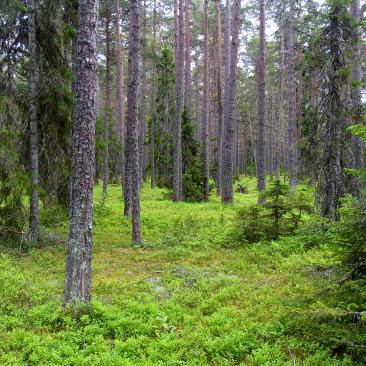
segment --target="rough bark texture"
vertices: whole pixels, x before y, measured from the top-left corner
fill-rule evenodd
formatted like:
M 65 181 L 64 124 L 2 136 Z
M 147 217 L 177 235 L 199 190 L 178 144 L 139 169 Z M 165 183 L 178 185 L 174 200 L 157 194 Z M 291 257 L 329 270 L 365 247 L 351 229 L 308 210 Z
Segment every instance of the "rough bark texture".
M 294 58 L 294 5 L 293 0 L 290 0 L 290 7 L 288 23 L 288 44 L 287 57 L 288 65 L 287 63 L 288 75 L 288 137 L 289 159 L 289 179 L 291 191 L 295 191 L 298 183 L 298 168 L 296 140 L 297 130 L 296 126 L 295 89 L 295 81 Z
M 218 144 L 217 148 L 218 156 L 217 163 L 218 161 L 217 182 L 217 194 L 220 195 L 221 193 L 221 170 L 222 160 L 221 156 L 222 146 L 222 133 L 223 115 L 222 80 L 222 55 L 221 16 L 221 7 L 220 9 L 221 1 L 219 0 L 215 0 L 216 10 L 216 48 L 215 52 L 216 62 L 216 72 L 217 94 L 217 103 L 218 125 L 218 137 L 217 135 Z
M 190 0 L 185 0 L 185 8 L 184 27 L 185 31 L 184 32 L 184 41 L 185 55 L 184 78 L 184 84 L 185 88 L 184 97 L 184 105 L 190 115 L 192 106 L 191 73 L 191 57 L 190 34 L 189 30 L 190 26 Z
M 347 82 L 341 73 L 348 61 L 345 56 L 347 42 L 349 40 L 344 38 L 345 33 L 343 28 L 344 12 L 343 6 L 337 3 L 331 10 L 329 24 L 325 29 L 322 36 L 324 40 L 323 52 L 328 55 L 329 63 L 327 63 L 323 72 L 323 85 L 322 89 L 325 93 L 323 99 L 322 112 L 324 121 L 323 134 L 322 138 L 324 143 L 322 161 L 321 211 L 322 216 L 332 219 L 338 219 L 339 215 L 338 211 L 341 196 L 345 193 L 345 182 L 346 180 L 344 171 L 345 163 L 346 138 L 345 131 L 345 113 L 348 102 L 345 98 L 345 90 L 347 86 Z
M 140 182 L 141 187 L 144 180 L 144 174 L 146 158 L 146 150 L 145 146 L 146 132 L 146 79 L 146 66 L 145 55 L 142 51 L 141 64 L 141 110 L 140 129 L 139 152 Z M 147 38 L 146 40 L 147 34 L 146 11 L 146 0 L 144 0 L 143 5 L 143 52 L 146 47 Z
M 239 38 L 238 40 L 240 25 L 240 0 L 234 0 L 233 6 L 230 49 L 230 63 L 228 77 L 226 81 L 225 92 L 225 100 L 223 126 L 224 131 L 223 134 L 222 170 L 222 176 L 221 180 L 222 188 L 222 203 L 233 203 L 233 148 L 234 126 L 235 110 L 236 88 L 236 79 L 237 61 Z
M 110 10 L 108 7 L 106 10 L 105 25 L 106 47 L 106 60 L 105 83 L 105 95 L 104 118 L 104 129 L 103 138 L 104 146 L 103 169 L 103 181 L 102 190 L 104 197 L 107 193 L 107 188 L 109 173 L 109 131 L 110 121 L 111 99 L 111 90 L 110 86 L 111 76 L 110 70 L 111 58 L 111 53 L 110 49 L 111 43 L 110 20 Z
M 183 100 L 184 81 L 183 77 L 184 69 L 184 45 L 183 22 L 183 0 L 179 0 L 178 23 L 177 18 L 175 19 L 176 25 L 175 29 L 176 31 L 176 42 L 175 46 L 176 54 L 176 78 L 175 82 L 176 96 L 176 114 L 174 130 L 174 143 L 173 166 L 173 201 L 181 201 L 183 197 L 182 196 L 182 152 L 181 129 L 181 125 L 183 106 L 184 98 Z
M 257 153 L 257 186 L 259 194 L 258 202 L 264 205 L 264 199 L 260 192 L 265 191 L 266 182 L 265 180 L 266 176 L 265 171 L 265 117 L 266 106 L 265 85 L 265 5 L 264 0 L 260 0 L 260 24 L 259 29 L 260 33 L 259 40 L 259 52 L 257 72 L 258 96 L 258 130 Z
M 93 181 L 95 162 L 94 152 L 95 148 L 95 127 L 97 103 L 97 40 L 98 0 L 80 0 L 78 10 L 78 24 L 76 48 L 75 85 L 75 91 L 74 120 L 72 138 L 72 159 L 70 193 L 70 210 L 69 214 L 70 220 L 64 293 L 63 304 L 70 304 L 79 302 L 88 304 L 90 300 L 91 276 L 92 231 L 93 215 Z
M 351 95 L 354 119 L 353 123 L 360 123 L 363 114 L 361 96 L 362 71 L 361 70 L 361 52 L 360 45 L 361 39 L 359 22 L 360 22 L 360 0 L 354 0 L 350 7 L 350 13 L 356 23 L 352 31 L 353 52 L 352 53 L 352 77 L 354 84 L 354 86 L 351 91 Z M 353 158 L 352 167 L 359 170 L 363 165 L 362 142 L 359 137 L 352 137 L 352 148 Z M 360 192 L 360 187 L 355 189 Z
M 129 151 L 128 157 L 129 161 L 130 173 L 131 208 L 132 224 L 132 241 L 136 244 L 140 244 L 141 240 L 140 235 L 140 212 L 139 181 L 139 165 L 138 142 L 138 135 L 137 131 L 138 127 L 137 118 L 138 114 L 137 107 L 137 95 L 139 79 L 139 50 L 140 36 L 139 15 L 140 11 L 139 0 L 130 0 L 129 29 L 129 37 L 128 76 L 128 92 L 127 96 L 128 110 L 127 139 L 128 139 Z
M 154 138 L 155 134 L 155 130 L 156 96 L 156 74 L 155 63 L 153 60 L 152 73 L 152 87 L 151 116 L 150 137 L 151 135 L 150 142 L 150 158 L 151 180 L 151 188 L 155 188 L 155 140 Z M 153 7 L 154 7 L 153 12 L 153 34 L 152 47 L 153 55 L 155 55 L 156 49 L 156 0 L 154 0 Z
M 202 135 L 203 157 L 203 194 L 204 200 L 208 200 L 209 196 L 209 138 L 208 129 L 209 107 L 209 70 L 208 29 L 208 0 L 204 0 L 204 96 L 203 105 L 202 128 Z
M 116 17 L 115 21 L 116 35 L 116 49 L 117 71 L 117 85 L 116 96 L 117 110 L 116 121 L 118 130 L 118 134 L 120 145 L 120 169 L 121 177 L 122 193 L 123 191 L 124 182 L 125 176 L 124 171 L 125 163 L 124 159 L 125 141 L 125 114 L 124 91 L 124 73 L 122 55 L 122 51 L 120 29 L 120 11 L 119 0 L 116 0 L 115 6 L 116 8 Z
M 37 94 L 38 72 L 36 48 L 36 17 L 35 0 L 28 0 L 28 37 L 29 59 L 29 125 L 30 147 L 31 175 L 30 215 L 29 220 L 29 240 L 35 242 L 39 241 L 39 223 L 38 206 L 39 202 L 38 185 L 39 181 L 38 162 L 38 139 L 37 116 Z

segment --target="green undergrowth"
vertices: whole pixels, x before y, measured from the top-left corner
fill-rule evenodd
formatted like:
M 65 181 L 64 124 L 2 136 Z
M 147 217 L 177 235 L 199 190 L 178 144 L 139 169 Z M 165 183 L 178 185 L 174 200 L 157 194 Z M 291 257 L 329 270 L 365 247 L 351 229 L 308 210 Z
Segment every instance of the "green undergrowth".
M 173 203 L 165 199 L 162 191 L 158 189 L 151 190 L 147 185 L 142 190 L 141 218 L 144 248 L 133 248 L 130 242 L 130 222 L 123 215 L 120 187 L 111 185 L 104 203 L 99 186 L 95 191 L 94 243 L 92 304 L 90 308 L 62 309 L 60 303 L 62 296 L 67 227 L 66 216 L 62 214 L 47 215 L 47 209 L 42 213 L 44 231 L 54 238 L 24 253 L 4 249 L 0 255 L 0 365 L 98 365 L 139 366 L 156 365 L 223 366 L 227 365 L 274 366 L 280 365 L 329 366 L 365 365 L 364 348 L 366 335 L 364 321 L 351 315 L 363 316 L 358 303 L 351 307 L 347 301 L 350 291 L 338 285 L 342 274 L 338 269 L 332 246 L 332 240 L 311 225 L 296 236 L 285 237 L 273 242 L 262 242 L 244 247 L 226 248 L 222 245 L 230 232 L 238 208 L 256 203 L 257 197 L 254 179 L 243 178 L 241 183 L 249 189 L 247 194 L 235 194 L 235 207 L 223 207 L 213 192 L 208 203 Z

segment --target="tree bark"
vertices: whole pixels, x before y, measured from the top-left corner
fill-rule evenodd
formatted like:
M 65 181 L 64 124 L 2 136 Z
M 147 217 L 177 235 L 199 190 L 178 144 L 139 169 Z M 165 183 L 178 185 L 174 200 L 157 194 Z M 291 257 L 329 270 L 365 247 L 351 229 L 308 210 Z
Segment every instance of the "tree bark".
M 155 63 L 153 59 L 152 74 L 152 92 L 151 111 L 151 115 L 150 138 L 150 158 L 151 180 L 151 188 L 155 188 L 155 130 L 156 108 L 156 72 Z M 153 54 L 155 57 L 156 49 L 156 0 L 154 0 L 153 5 L 153 33 L 152 48 Z
M 218 142 L 217 151 L 218 156 L 217 160 L 218 164 L 217 179 L 217 195 L 221 195 L 221 171 L 222 159 L 221 154 L 222 150 L 223 112 L 223 107 L 222 84 L 222 48 L 221 11 L 220 4 L 221 6 L 221 0 L 215 0 L 216 10 L 216 52 L 215 54 L 216 58 L 217 98 L 218 128 L 218 134 L 217 138 Z
M 265 177 L 266 179 L 265 164 L 265 119 L 266 101 L 265 90 L 266 86 L 265 79 L 265 5 L 264 0 L 260 0 L 260 19 L 259 52 L 257 72 L 258 94 L 258 130 L 257 153 L 257 186 L 259 194 L 258 203 L 260 204 L 264 204 L 264 199 L 260 192 L 265 191 L 266 184 Z
M 209 138 L 208 129 L 209 107 L 209 68 L 208 31 L 208 0 L 204 0 L 204 96 L 203 105 L 202 128 L 202 135 L 203 157 L 203 196 L 204 200 L 208 200 L 209 196 Z
M 360 45 L 361 39 L 359 22 L 360 22 L 360 0 L 355 0 L 351 3 L 350 10 L 350 15 L 354 18 L 355 26 L 353 27 L 352 34 L 353 49 L 352 56 L 352 77 L 354 84 L 351 91 L 351 95 L 354 123 L 361 123 L 363 112 L 361 96 L 362 70 L 361 72 L 361 52 Z M 352 151 L 353 155 L 352 168 L 359 169 L 363 167 L 363 161 L 362 142 L 359 137 L 352 137 Z M 360 187 L 355 187 L 356 191 L 356 195 L 360 194 Z
M 221 194 L 222 203 L 233 203 L 233 144 L 234 130 L 235 107 L 236 91 L 236 80 L 237 60 L 239 40 L 240 18 L 240 6 L 241 0 L 234 0 L 233 6 L 231 34 L 230 51 L 230 61 L 228 77 L 226 81 L 225 92 L 225 99 L 223 127 L 224 131 L 223 136 L 222 169 L 222 176 L 221 180 L 222 188 L 222 196 Z
M 139 165 L 138 142 L 138 136 L 137 131 L 138 127 L 137 118 L 138 113 L 137 108 L 137 95 L 139 79 L 139 53 L 140 33 L 139 17 L 140 9 L 139 0 L 130 0 L 129 29 L 129 36 L 128 79 L 128 92 L 127 96 L 128 112 L 128 122 L 127 127 L 128 149 L 129 153 L 128 155 L 130 171 L 131 212 L 132 216 L 132 241 L 136 244 L 141 244 L 140 229 L 140 208 L 139 185 Z
M 296 140 L 297 130 L 296 126 L 295 91 L 295 81 L 294 58 L 294 0 L 290 0 L 290 7 L 288 23 L 288 49 L 287 56 L 288 65 L 287 63 L 288 75 L 288 135 L 289 157 L 289 179 L 291 191 L 295 191 L 298 183 L 298 170 L 297 153 Z
M 118 134 L 120 145 L 120 168 L 121 178 L 122 194 L 123 192 L 124 183 L 125 175 L 125 163 L 124 159 L 125 141 L 125 113 L 124 90 L 124 72 L 122 56 L 121 38 L 120 31 L 120 11 L 119 0 L 116 0 L 115 6 L 116 8 L 116 17 L 115 21 L 116 33 L 116 43 L 117 75 L 117 88 L 116 92 L 117 106 L 117 110 L 116 121 L 118 128 L 119 133 Z
M 184 45 L 183 22 L 183 0 L 179 0 L 178 19 L 175 17 L 176 27 L 175 26 L 176 33 L 176 42 L 175 46 L 176 54 L 176 78 L 175 82 L 176 96 L 176 115 L 174 133 L 174 143 L 173 166 L 173 201 L 181 201 L 183 197 L 182 196 L 182 156 L 181 123 L 183 108 L 183 87 L 184 78 L 183 80 L 184 64 Z
M 146 66 L 145 55 L 142 51 L 141 64 L 142 68 L 141 77 L 141 110 L 140 131 L 139 152 L 140 178 L 140 185 L 142 186 L 144 179 L 144 174 L 146 158 L 146 150 L 145 146 L 146 132 Z M 146 49 L 147 35 L 146 10 L 146 0 L 144 0 L 143 5 L 143 42 L 142 46 L 144 51 Z
M 72 157 L 70 195 L 70 209 L 69 214 L 70 220 L 64 293 L 63 304 L 88 303 L 90 299 L 91 277 L 92 232 L 93 216 L 93 180 L 95 164 L 95 127 L 97 104 L 97 81 L 98 77 L 97 56 L 97 44 L 98 0 L 80 0 L 78 10 L 78 24 L 76 48 L 75 87 L 74 123 L 72 137 Z
M 39 161 L 38 146 L 37 108 L 37 95 L 38 73 L 37 56 L 36 33 L 36 15 L 35 0 L 28 0 L 28 37 L 29 59 L 29 125 L 30 147 L 31 175 L 30 211 L 29 222 L 29 240 L 35 242 L 39 242 L 39 216 L 38 212 L 39 200 L 39 195 L 38 190 L 39 182 L 38 159 Z
M 190 117 L 192 105 L 192 101 L 191 78 L 191 57 L 190 34 L 189 30 L 190 26 L 190 0 L 185 0 L 185 6 L 184 29 L 184 38 L 185 58 L 185 62 L 184 69 L 185 67 L 184 84 L 185 88 L 184 97 L 184 105 Z
M 110 72 L 111 54 L 110 49 L 111 44 L 110 21 L 111 23 L 110 14 L 110 10 L 107 5 L 106 11 L 105 24 L 106 48 L 106 60 L 105 83 L 105 98 L 104 121 L 104 132 L 103 136 L 104 148 L 103 173 L 103 183 L 102 188 L 103 196 L 107 196 L 107 188 L 109 172 L 109 130 L 110 121 L 111 99 L 110 81 L 111 77 Z

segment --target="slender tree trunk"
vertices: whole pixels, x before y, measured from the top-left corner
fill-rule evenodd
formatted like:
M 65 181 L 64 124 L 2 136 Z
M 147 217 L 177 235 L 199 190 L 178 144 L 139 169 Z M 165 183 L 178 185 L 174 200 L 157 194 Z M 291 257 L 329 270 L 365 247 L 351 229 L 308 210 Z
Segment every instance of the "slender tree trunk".
M 185 29 L 184 36 L 185 58 L 185 64 L 184 69 L 185 67 L 184 84 L 185 88 L 184 97 L 184 105 L 190 117 L 190 115 L 192 104 L 191 79 L 191 57 L 190 34 L 189 30 L 190 26 L 190 0 L 185 0 L 185 6 L 184 29 Z
M 257 151 L 255 139 L 254 137 L 252 125 L 250 115 L 249 118 L 249 122 L 251 137 L 252 153 L 253 157 L 253 161 L 255 170 L 255 174 L 257 175 L 257 169 L 258 171 L 257 164 Z
M 266 86 L 265 81 L 265 4 L 264 0 L 260 0 L 260 25 L 259 48 L 259 52 L 257 72 L 258 94 L 258 132 L 257 155 L 257 186 L 259 194 L 258 204 L 264 204 L 264 199 L 261 195 L 261 192 L 265 191 L 266 184 L 265 179 L 266 172 L 265 171 L 265 117 L 266 103 L 265 90 Z
M 288 63 L 287 67 L 288 71 L 288 135 L 289 157 L 289 179 L 291 191 L 295 191 L 298 183 L 298 165 L 297 158 L 296 135 L 297 127 L 296 129 L 295 88 L 295 81 L 294 58 L 294 26 L 293 22 L 294 20 L 294 0 L 290 0 L 290 9 L 288 23 L 288 46 L 287 59 Z
M 146 137 L 146 65 L 145 56 L 144 52 L 146 48 L 147 36 L 146 10 L 146 0 L 144 0 L 143 4 L 143 50 L 141 60 L 142 60 L 141 64 L 142 68 L 141 77 L 141 110 L 140 133 L 139 154 L 140 176 L 140 185 L 142 186 L 144 178 L 144 172 L 146 157 L 145 141 Z
M 226 100 L 225 100 L 227 92 L 229 75 L 230 67 L 230 44 L 231 22 L 231 7 L 230 0 L 226 0 L 225 15 L 225 20 L 224 43 L 224 95 L 222 116 L 221 127 L 221 137 L 220 135 L 221 147 L 219 157 L 219 176 L 220 174 L 219 183 L 219 191 L 222 196 L 222 178 L 223 174 L 222 169 L 224 149 L 224 141 L 225 125 L 224 118 L 226 118 L 227 112 L 225 109 L 226 107 Z
M 110 119 L 111 101 L 110 78 L 111 80 L 110 69 L 111 56 L 110 47 L 111 43 L 110 22 L 110 10 L 108 7 L 106 10 L 105 28 L 106 42 L 106 62 L 105 85 L 105 99 L 104 122 L 104 132 L 103 136 L 104 148 L 103 173 L 103 183 L 102 190 L 105 197 L 107 194 L 107 188 L 109 172 L 109 166 L 108 168 L 109 160 L 109 131 Z
M 155 131 L 156 109 L 156 72 L 155 63 L 153 59 L 152 74 L 152 89 L 151 114 L 150 137 L 150 148 L 151 182 L 151 188 L 155 188 Z M 154 0 L 153 5 L 153 33 L 152 48 L 153 54 L 155 57 L 156 49 L 156 0 Z
M 231 34 L 230 51 L 230 62 L 228 78 L 226 82 L 225 91 L 225 101 L 224 112 L 225 112 L 223 124 L 224 133 L 223 138 L 222 169 L 222 176 L 221 180 L 222 188 L 222 203 L 233 203 L 233 146 L 234 128 L 235 110 L 236 88 L 236 79 L 237 61 L 239 40 L 240 18 L 240 6 L 241 0 L 234 0 L 233 6 Z
M 182 147 L 181 124 L 183 108 L 183 87 L 184 78 L 183 80 L 184 64 L 184 45 L 183 22 L 183 0 L 179 0 L 179 12 L 178 18 L 175 18 L 176 26 L 175 25 L 176 35 L 176 42 L 175 46 L 176 60 L 176 78 L 175 82 L 176 96 L 176 115 L 174 133 L 174 143 L 173 166 L 173 201 L 181 201 L 183 197 L 182 196 Z
M 217 96 L 218 129 L 218 134 L 217 138 L 218 142 L 217 151 L 218 156 L 217 160 L 218 164 L 217 179 L 217 194 L 220 195 L 221 193 L 221 170 L 222 160 L 221 156 L 222 148 L 222 135 L 223 113 L 222 80 L 222 41 L 221 32 L 222 34 L 221 25 L 221 0 L 215 0 L 216 10 L 216 60 Z
M 74 119 L 72 138 L 72 157 L 70 195 L 70 207 L 69 216 L 70 220 L 63 304 L 84 303 L 88 304 L 90 300 L 91 278 L 92 229 L 93 219 L 93 180 L 95 164 L 95 127 L 97 104 L 97 80 L 98 76 L 97 57 L 97 46 L 98 0 L 80 0 L 78 10 L 78 26 L 76 48 L 75 82 L 74 87 L 75 92 Z
M 208 0 L 204 0 L 204 96 L 203 105 L 202 128 L 202 135 L 203 157 L 203 194 L 204 200 L 208 200 L 209 196 L 209 140 L 208 129 L 209 107 L 209 63 L 208 56 L 209 58 L 208 41 Z
M 356 23 L 353 29 L 352 34 L 353 49 L 352 58 L 352 77 L 354 84 L 351 91 L 351 95 L 354 119 L 356 123 L 361 123 L 361 119 L 363 114 L 361 95 L 362 71 L 361 70 L 361 51 L 360 47 L 361 39 L 359 22 L 360 22 L 360 0 L 354 0 L 350 7 L 350 13 Z M 363 167 L 362 140 L 358 137 L 352 137 L 352 149 L 353 157 L 352 168 L 359 169 Z M 356 187 L 355 186 L 356 195 L 359 195 L 361 187 Z M 359 184 L 355 184 L 359 186 Z
M 269 96 L 269 131 L 268 138 L 269 146 L 268 150 L 269 154 L 269 164 L 270 182 L 274 181 L 273 180 L 274 166 L 274 137 L 273 114 L 273 99 L 272 92 Z
M 139 185 L 139 164 L 138 141 L 138 123 L 137 118 L 138 114 L 137 107 L 138 102 L 137 97 L 139 78 L 139 58 L 140 36 L 139 14 L 140 10 L 139 0 L 130 0 L 129 19 L 129 42 L 128 46 L 129 50 L 128 65 L 128 91 L 127 95 L 128 113 L 127 136 L 129 149 L 130 171 L 131 208 L 132 218 L 132 242 L 139 245 L 141 241 L 140 234 L 140 208 Z
M 116 96 L 117 110 L 116 121 L 118 130 L 118 134 L 120 145 L 120 169 L 121 179 L 122 193 L 123 191 L 124 182 L 125 176 L 124 170 L 125 164 L 124 158 L 125 142 L 125 114 L 124 91 L 124 72 L 122 56 L 121 38 L 120 31 L 120 11 L 119 0 L 116 0 L 115 6 L 116 10 L 115 29 L 116 27 L 116 49 L 117 71 L 117 83 Z
M 29 224 L 29 237 L 30 241 L 37 242 L 39 241 L 39 213 L 38 215 L 39 198 L 38 187 L 39 183 L 38 160 L 38 139 L 37 116 L 37 94 L 38 72 L 37 57 L 36 34 L 36 15 L 35 0 L 28 0 L 28 37 L 29 59 L 29 123 L 30 145 L 31 177 L 30 211 Z

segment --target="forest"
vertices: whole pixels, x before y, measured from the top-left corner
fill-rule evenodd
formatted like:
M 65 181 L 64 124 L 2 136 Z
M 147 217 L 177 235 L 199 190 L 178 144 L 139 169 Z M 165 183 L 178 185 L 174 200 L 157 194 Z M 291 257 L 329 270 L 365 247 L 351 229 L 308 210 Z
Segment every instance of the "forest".
M 366 2 L 357 0 L 0 0 L 0 366 L 240 366 L 366 366 L 366 169 L 364 164 L 366 137 Z

